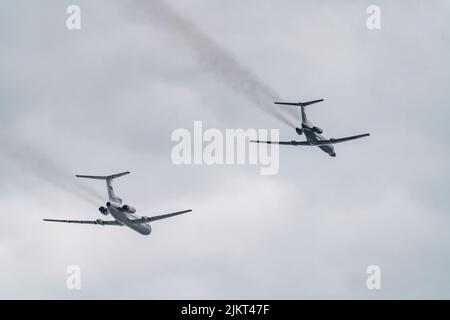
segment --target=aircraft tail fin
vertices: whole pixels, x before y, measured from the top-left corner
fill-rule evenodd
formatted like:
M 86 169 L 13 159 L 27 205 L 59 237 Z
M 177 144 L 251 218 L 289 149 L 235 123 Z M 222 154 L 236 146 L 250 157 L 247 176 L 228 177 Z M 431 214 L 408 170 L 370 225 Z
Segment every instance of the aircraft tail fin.
M 305 102 L 292 103 L 288 102 L 273 102 L 276 104 L 282 105 L 297 106 L 301 108 L 301 112 L 302 122 L 308 122 L 307 116 L 305 111 L 305 107 L 316 103 L 324 101 L 323 99 L 318 99 L 320 100 L 316 100 Z
M 76 177 L 83 178 L 94 179 L 101 180 L 105 180 L 106 182 L 109 200 L 119 205 L 122 204 L 122 199 L 115 195 L 114 192 L 112 184 L 112 180 L 119 177 L 126 175 L 130 173 L 131 172 L 127 171 L 125 172 L 119 173 L 107 176 L 102 176 L 82 175 L 76 175 Z

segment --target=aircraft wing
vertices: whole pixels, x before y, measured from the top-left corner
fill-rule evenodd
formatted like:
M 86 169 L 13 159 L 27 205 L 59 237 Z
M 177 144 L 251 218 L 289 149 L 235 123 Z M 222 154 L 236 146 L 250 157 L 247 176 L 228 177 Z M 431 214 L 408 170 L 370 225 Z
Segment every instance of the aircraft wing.
M 299 145 L 304 146 L 311 146 L 311 144 L 307 141 L 269 141 L 251 140 L 250 141 L 250 142 L 261 143 L 271 144 L 290 145 L 295 146 Z
M 358 135 L 347 137 L 334 139 L 334 138 L 327 140 L 322 140 L 320 141 L 320 145 L 333 144 L 344 142 L 361 138 L 371 135 L 368 133 L 365 134 Z
M 43 219 L 43 221 L 50 222 L 72 223 L 83 224 L 103 225 L 114 226 L 121 226 L 123 225 L 116 221 L 105 221 L 100 219 L 94 220 L 69 220 L 49 219 Z
M 190 212 L 192 211 L 190 208 L 189 210 L 185 210 L 171 213 L 161 215 L 150 217 L 145 217 L 145 216 L 138 219 L 133 220 L 133 222 L 138 224 L 143 223 L 151 222 L 155 221 L 172 217 L 178 215 Z

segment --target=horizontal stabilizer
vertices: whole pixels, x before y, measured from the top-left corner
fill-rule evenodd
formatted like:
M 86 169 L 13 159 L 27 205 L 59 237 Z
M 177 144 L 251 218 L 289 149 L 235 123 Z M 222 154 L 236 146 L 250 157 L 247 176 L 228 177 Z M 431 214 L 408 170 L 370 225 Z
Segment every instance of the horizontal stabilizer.
M 274 104 L 283 105 L 298 106 L 300 106 L 300 103 L 295 103 L 279 102 L 274 102 Z
M 107 176 L 101 176 L 83 175 L 76 175 L 76 177 L 83 178 L 93 179 L 104 180 L 112 180 L 119 177 L 126 175 L 130 173 L 131 172 L 127 171 L 125 172 L 124 172 Z
M 321 100 L 317 100 L 306 102 L 291 103 L 287 102 L 273 102 L 276 104 L 283 105 L 298 106 L 305 107 L 310 105 L 313 104 L 324 101 L 323 99 L 319 99 Z

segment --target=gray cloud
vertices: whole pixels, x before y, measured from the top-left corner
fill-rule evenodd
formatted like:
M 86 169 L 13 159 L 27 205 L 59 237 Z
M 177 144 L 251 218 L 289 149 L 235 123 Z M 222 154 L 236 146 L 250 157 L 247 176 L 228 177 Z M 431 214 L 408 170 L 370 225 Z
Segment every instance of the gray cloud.
M 68 192 L 73 195 L 96 206 L 100 202 L 101 203 L 105 198 L 93 189 L 73 179 L 73 174 L 67 169 L 63 167 L 63 163 L 59 163 L 51 159 L 51 156 L 29 143 L 24 141 L 17 137 L 13 137 L 3 130 L 0 145 L 3 157 L 8 157 L 12 163 L 31 174 L 37 177 L 43 182 L 49 183 Z M 52 157 L 57 158 L 55 154 Z
M 72 2 L 48 1 L 33 4 L 28 1 L 5 1 L 0 4 L 1 53 L 0 104 L 2 153 L 0 157 L 2 218 L 0 229 L 0 298 L 338 298 L 449 298 L 448 224 L 449 150 L 447 142 L 449 63 L 448 22 L 449 8 L 444 1 L 414 3 L 381 1 L 382 29 L 375 33 L 365 28 L 366 8 L 372 2 L 262 1 L 168 1 L 173 10 L 164 11 L 156 4 L 107 1 L 79 1 L 83 14 L 82 31 L 70 32 L 65 29 L 65 7 Z M 249 166 L 175 166 L 170 162 L 171 132 L 180 127 L 191 129 L 194 120 L 203 120 L 205 127 L 228 128 L 247 127 L 266 128 L 277 127 L 282 123 L 259 112 L 253 105 L 269 106 L 278 94 L 289 100 L 325 98 L 325 102 L 308 110 L 311 120 L 324 129 L 326 136 L 337 137 L 369 130 L 372 135 L 366 140 L 337 146 L 337 156 L 334 160 L 317 150 L 284 147 L 280 153 L 280 174 L 272 177 L 259 177 L 257 168 Z M 193 214 L 154 224 L 152 236 L 146 238 L 122 228 L 43 224 L 43 217 L 93 219 L 101 217 L 91 203 L 73 196 L 73 191 L 101 205 L 106 192 L 103 182 L 75 180 L 75 173 L 106 174 L 129 169 L 133 174 L 116 181 L 117 193 L 146 216 L 187 208 L 194 209 Z M 383 290 L 375 292 L 366 290 L 366 266 L 380 264 L 383 274 Z M 66 266 L 77 263 L 82 269 L 82 291 L 66 290 Z M 289 128 L 280 131 L 281 138 L 291 139 L 296 133 Z
M 144 17 L 150 22 L 169 31 L 172 35 L 176 37 L 178 42 L 182 42 L 191 49 L 195 59 L 199 62 L 202 67 L 216 76 L 221 81 L 227 85 L 234 91 L 249 99 L 253 105 L 270 114 L 287 125 L 295 128 L 293 121 L 283 113 L 274 107 L 273 100 L 280 100 L 280 96 L 261 79 L 248 68 L 243 65 L 233 56 L 231 52 L 223 48 L 212 38 L 202 31 L 191 21 L 184 17 L 165 2 L 160 0 L 148 2 L 144 5 L 145 9 L 140 8 L 142 3 L 136 2 L 138 8 L 135 13 L 144 13 Z

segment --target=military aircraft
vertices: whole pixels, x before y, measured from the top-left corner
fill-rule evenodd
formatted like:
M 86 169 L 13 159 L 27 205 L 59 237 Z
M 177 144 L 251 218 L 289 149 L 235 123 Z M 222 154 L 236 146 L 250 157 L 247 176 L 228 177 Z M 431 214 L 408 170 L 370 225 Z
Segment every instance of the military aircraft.
M 306 141 L 269 141 L 251 140 L 251 142 L 260 143 L 275 144 L 297 146 L 314 146 L 318 147 L 328 154 L 332 157 L 336 157 L 336 153 L 334 149 L 333 144 L 344 142 L 365 137 L 370 135 L 369 133 L 352 136 L 341 138 L 335 138 L 327 139 L 321 135 L 324 131 L 320 128 L 311 124 L 311 123 L 307 118 L 305 110 L 305 107 L 323 101 L 323 99 L 319 99 L 321 100 L 317 100 L 306 102 L 291 103 L 283 102 L 275 102 L 275 104 L 283 105 L 296 106 L 301 108 L 301 117 L 302 119 L 301 128 L 297 128 L 295 129 L 298 135 L 304 134 L 306 138 Z
M 51 222 L 73 223 L 98 225 L 105 226 L 126 226 L 143 235 L 149 235 L 152 229 L 149 222 L 151 222 L 190 212 L 193 210 L 185 210 L 151 217 L 139 216 L 136 214 L 136 209 L 128 205 L 122 205 L 122 199 L 115 195 L 112 185 L 112 181 L 116 178 L 129 174 L 129 171 L 107 176 L 76 175 L 76 177 L 103 180 L 105 180 L 107 188 L 109 201 L 106 203 L 106 207 L 102 205 L 98 210 L 105 216 L 109 214 L 114 218 L 114 220 L 106 221 L 99 219 L 91 221 L 87 220 L 69 220 L 47 219 L 43 219 L 44 221 Z

